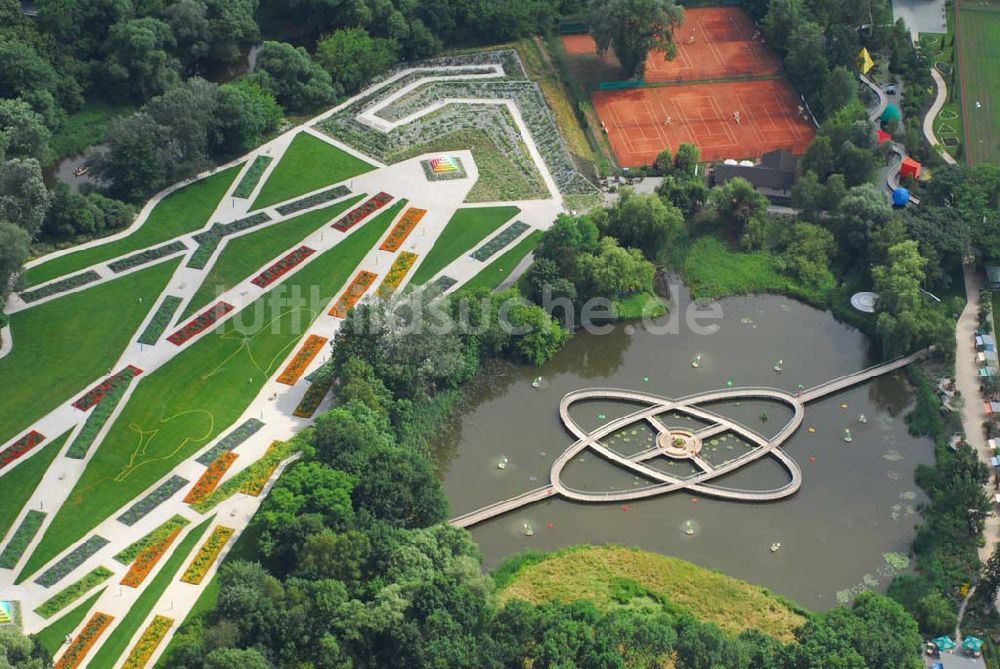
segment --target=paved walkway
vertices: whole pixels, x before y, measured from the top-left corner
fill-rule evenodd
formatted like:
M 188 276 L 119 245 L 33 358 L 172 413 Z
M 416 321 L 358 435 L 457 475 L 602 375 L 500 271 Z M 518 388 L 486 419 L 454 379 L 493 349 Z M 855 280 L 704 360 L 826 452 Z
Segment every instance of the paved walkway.
M 956 331 L 957 346 L 955 367 L 956 385 L 965 401 L 963 412 L 963 427 L 967 442 L 978 453 L 981 460 L 990 465 L 991 453 L 987 445 L 982 425 L 986 420 L 984 406 L 980 393 L 979 366 L 976 361 L 975 334 L 978 328 L 980 301 L 979 293 L 982 288 L 981 278 L 974 266 L 966 265 L 964 275 L 967 302 L 958 320 Z M 994 511 L 986 520 L 985 545 L 979 549 L 980 559 L 984 561 L 992 554 L 1000 536 L 1000 519 Z M 988 486 L 991 498 L 993 491 L 992 481 Z
M 934 131 L 934 122 L 941 109 L 947 100 L 948 92 L 945 81 L 936 68 L 931 66 L 931 73 L 936 85 L 936 97 L 923 120 L 923 131 L 926 138 L 932 148 L 940 144 Z M 943 150 L 938 154 L 948 165 L 956 165 L 957 162 L 947 151 Z

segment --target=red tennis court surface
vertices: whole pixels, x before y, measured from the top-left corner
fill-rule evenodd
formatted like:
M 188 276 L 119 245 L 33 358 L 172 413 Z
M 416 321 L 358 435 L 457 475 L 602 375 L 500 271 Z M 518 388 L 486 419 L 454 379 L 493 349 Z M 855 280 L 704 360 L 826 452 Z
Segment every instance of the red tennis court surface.
M 781 68 L 778 58 L 765 44 L 746 13 L 738 7 L 685 8 L 685 21 L 675 32 L 678 53 L 675 59 L 668 62 L 660 51 L 652 51 L 647 59 L 645 77 L 646 82 L 676 82 L 758 75 L 780 74 Z M 570 59 L 584 59 L 597 61 L 595 42 L 589 34 L 562 36 L 564 47 Z M 605 56 L 603 65 L 619 68 L 611 52 Z
M 784 79 L 766 80 L 668 86 L 593 92 L 593 100 L 620 165 L 630 167 L 651 165 L 659 152 L 668 147 L 674 154 L 679 144 L 690 143 L 699 146 L 703 161 L 759 157 L 768 151 L 783 148 L 797 154 L 803 153 L 815 134 L 815 127 L 799 112 L 800 98 Z M 739 123 L 734 115 L 739 112 Z

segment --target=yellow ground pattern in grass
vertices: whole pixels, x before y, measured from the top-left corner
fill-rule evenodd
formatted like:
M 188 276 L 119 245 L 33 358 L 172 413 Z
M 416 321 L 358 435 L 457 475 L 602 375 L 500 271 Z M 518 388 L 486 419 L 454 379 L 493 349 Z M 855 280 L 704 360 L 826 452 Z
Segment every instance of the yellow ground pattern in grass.
M 617 579 L 631 579 L 686 609 L 699 620 L 716 624 L 728 633 L 737 634 L 747 629 L 756 629 L 785 642 L 793 641 L 793 630 L 807 620 L 793 605 L 767 590 L 679 559 L 631 548 L 611 546 L 587 546 L 554 553 L 539 563 L 523 567 L 499 594 L 501 603 L 516 598 L 535 603 L 553 599 L 569 602 L 589 598 L 599 609 L 606 610 L 615 607 L 610 595 Z

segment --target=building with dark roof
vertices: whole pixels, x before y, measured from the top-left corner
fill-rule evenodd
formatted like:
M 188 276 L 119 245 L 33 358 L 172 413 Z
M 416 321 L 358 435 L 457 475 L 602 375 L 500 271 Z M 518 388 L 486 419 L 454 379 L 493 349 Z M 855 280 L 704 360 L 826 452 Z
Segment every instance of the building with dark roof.
M 796 179 L 797 157 L 786 150 L 781 149 L 763 154 L 759 164 L 751 165 L 729 164 L 720 164 L 715 166 L 713 170 L 713 184 L 718 185 L 723 184 L 736 177 L 742 177 L 752 184 L 762 193 L 770 197 L 784 198 L 789 196 Z

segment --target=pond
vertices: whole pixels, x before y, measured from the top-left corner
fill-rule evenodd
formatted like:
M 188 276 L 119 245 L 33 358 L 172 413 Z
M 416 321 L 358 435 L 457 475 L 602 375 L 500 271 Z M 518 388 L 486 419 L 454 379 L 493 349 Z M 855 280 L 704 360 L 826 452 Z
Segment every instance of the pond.
M 782 448 L 802 469 L 803 483 L 798 493 L 781 501 L 749 503 L 713 499 L 681 490 L 657 498 L 627 503 L 581 504 L 554 498 L 526 506 L 470 528 L 489 566 L 528 548 L 547 550 L 580 543 L 621 543 L 673 555 L 771 589 L 816 610 L 831 607 L 864 588 L 884 590 L 899 564 L 889 553 L 907 553 L 918 517 L 915 509 L 925 498 L 912 481 L 916 465 L 934 461 L 931 440 L 909 436 L 903 418 L 912 401 L 903 372 L 889 375 L 806 405 L 804 423 Z M 455 516 L 545 485 L 554 459 L 574 442 L 557 416 L 560 399 L 570 391 L 595 387 L 621 388 L 673 398 L 733 386 L 770 386 L 794 392 L 800 383 L 806 388 L 879 362 L 865 334 L 836 321 L 830 314 L 781 296 L 750 296 L 720 300 L 723 315 L 714 334 L 696 334 L 682 324 L 677 334 L 655 334 L 641 325 L 617 325 L 605 335 L 581 333 L 549 363 L 539 368 L 506 368 L 472 392 L 468 410 L 438 439 L 438 464 Z M 564 480 L 575 489 L 601 491 L 645 484 L 586 450 L 567 466 Z M 764 435 L 775 434 L 792 413 L 784 406 L 747 401 L 710 408 Z M 738 488 L 767 489 L 785 485 L 787 473 L 772 457 L 765 457 L 714 482 Z M 600 403 L 575 405 L 571 415 L 587 429 L 637 408 Z M 705 448 L 705 460 L 723 460 L 753 447 L 731 436 Z M 642 449 L 652 437 L 643 426 L 610 436 L 618 449 Z M 692 471 L 690 463 L 679 460 L 670 472 L 683 476 Z M 671 427 L 698 427 L 679 416 L 670 416 Z M 689 298 L 682 292 L 679 306 L 682 314 Z M 845 428 L 851 430 L 853 441 L 844 443 Z M 531 384 L 538 375 L 543 379 L 537 389 Z
M 98 144 L 90 147 L 84 152 L 78 155 L 69 156 L 43 169 L 43 180 L 47 188 L 52 189 L 57 182 L 67 183 L 72 193 L 79 193 L 82 186 L 88 184 L 96 186 L 97 182 L 89 170 L 82 174 L 76 174 L 79 168 L 86 166 L 89 159 L 95 155 L 107 152 L 109 148 L 109 144 Z

